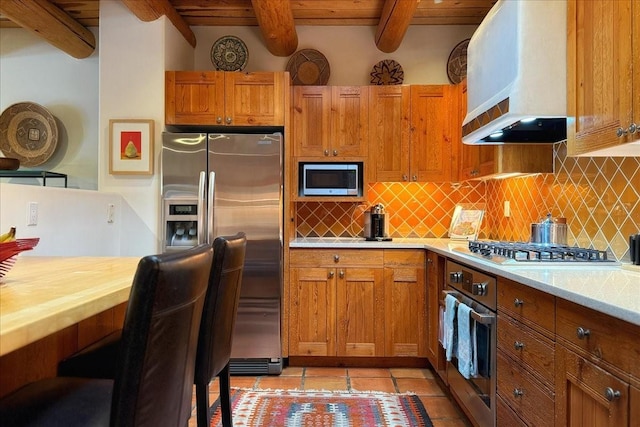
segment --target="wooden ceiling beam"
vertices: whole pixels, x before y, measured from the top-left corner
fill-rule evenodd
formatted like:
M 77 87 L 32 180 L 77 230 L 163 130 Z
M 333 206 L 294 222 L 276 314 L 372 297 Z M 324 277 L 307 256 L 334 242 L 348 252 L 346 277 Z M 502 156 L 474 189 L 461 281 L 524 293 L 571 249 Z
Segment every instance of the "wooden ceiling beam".
M 383 7 L 375 38 L 375 42 L 378 49 L 383 52 L 390 53 L 395 51 L 400 45 L 411 22 L 420 0 L 386 0 Z
M 43 38 L 49 43 L 73 57 L 80 59 L 88 57 L 95 51 L 96 44 L 94 34 L 62 10 L 47 0 L 1 0 L 0 5 L 0 13 L 19 25 Z
M 267 48 L 273 55 L 280 56 L 288 56 L 294 53 L 298 44 L 298 39 L 293 16 L 290 0 L 251 0 L 256 18 L 264 39 L 265 44 Z
M 168 0 L 121 0 L 137 18 L 145 22 L 151 22 L 165 15 L 192 47 L 196 46 L 196 39 L 195 35 L 187 23 L 170 3 Z

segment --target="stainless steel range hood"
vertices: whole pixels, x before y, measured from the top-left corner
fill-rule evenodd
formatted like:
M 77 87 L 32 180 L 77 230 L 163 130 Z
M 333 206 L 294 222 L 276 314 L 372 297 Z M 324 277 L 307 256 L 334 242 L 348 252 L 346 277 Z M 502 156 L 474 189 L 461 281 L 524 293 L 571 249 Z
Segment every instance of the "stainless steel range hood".
M 566 0 L 499 0 L 487 15 L 470 40 L 467 55 L 467 114 L 463 123 L 463 143 L 470 144 L 531 143 L 551 143 L 566 139 Z

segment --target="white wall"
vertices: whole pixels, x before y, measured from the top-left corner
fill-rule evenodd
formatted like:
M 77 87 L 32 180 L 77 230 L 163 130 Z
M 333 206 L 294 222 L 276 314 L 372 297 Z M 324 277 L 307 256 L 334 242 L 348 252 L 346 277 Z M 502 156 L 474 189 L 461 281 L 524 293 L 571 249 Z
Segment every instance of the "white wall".
M 399 49 L 392 53 L 385 53 L 378 50 L 374 40 L 376 27 L 320 26 L 297 26 L 298 42 L 298 50 L 309 48 L 318 50 L 326 57 L 330 67 L 329 85 L 370 85 L 370 73 L 374 65 L 383 59 L 393 59 L 403 67 L 405 84 L 449 84 L 446 67 L 449 55 L 454 47 L 463 40 L 471 37 L 476 26 L 415 26 L 409 28 Z M 198 41 L 195 51 L 195 69 L 210 70 L 216 69 L 210 59 L 211 48 L 217 39 L 226 35 L 238 36 L 246 44 L 249 58 L 245 71 L 280 71 L 285 70 L 290 57 L 275 57 L 265 47 L 259 27 L 192 27 Z
M 69 174 L 68 185 L 73 188 L 98 189 L 98 63 L 99 57 L 98 48 L 90 57 L 79 60 L 53 47 L 32 33 L 22 29 L 10 28 L 1 28 L 0 33 L 0 110 L 4 111 L 10 105 L 20 102 L 35 102 L 47 108 L 57 120 L 59 131 L 59 140 L 56 150 L 50 159 L 40 166 L 24 169 L 44 169 Z M 93 32 L 99 45 L 97 29 L 93 28 Z M 59 185 L 54 179 L 51 185 Z

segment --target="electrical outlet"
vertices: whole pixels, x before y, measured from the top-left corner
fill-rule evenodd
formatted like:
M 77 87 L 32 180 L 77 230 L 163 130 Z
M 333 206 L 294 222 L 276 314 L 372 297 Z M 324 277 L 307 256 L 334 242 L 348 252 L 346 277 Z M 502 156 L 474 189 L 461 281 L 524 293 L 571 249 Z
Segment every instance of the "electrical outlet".
M 36 226 L 38 222 L 38 203 L 36 202 L 29 202 L 28 206 L 27 217 L 27 226 Z
M 114 221 L 115 212 L 115 208 L 114 204 L 109 203 L 107 207 L 107 223 L 113 223 Z
M 504 217 L 508 218 L 509 216 L 510 218 L 510 201 L 504 201 Z

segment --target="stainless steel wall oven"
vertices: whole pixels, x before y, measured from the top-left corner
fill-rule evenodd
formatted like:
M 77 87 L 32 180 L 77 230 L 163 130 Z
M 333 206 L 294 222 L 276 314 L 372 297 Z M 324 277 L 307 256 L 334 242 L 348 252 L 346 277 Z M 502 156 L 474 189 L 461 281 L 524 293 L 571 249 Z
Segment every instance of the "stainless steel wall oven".
M 455 350 L 447 363 L 447 378 L 451 393 L 475 425 L 482 426 L 495 426 L 496 421 L 496 309 L 497 303 L 496 278 L 461 264 L 448 260 L 446 264 L 446 276 L 447 286 L 443 293 L 441 305 L 444 309 L 446 296 L 450 295 L 454 297 L 458 304 L 463 303 L 471 309 L 470 313 L 472 327 L 475 328 L 474 357 L 476 364 L 475 372 L 467 378 L 460 372 Z M 441 322 L 444 321 L 444 313 L 441 313 Z

